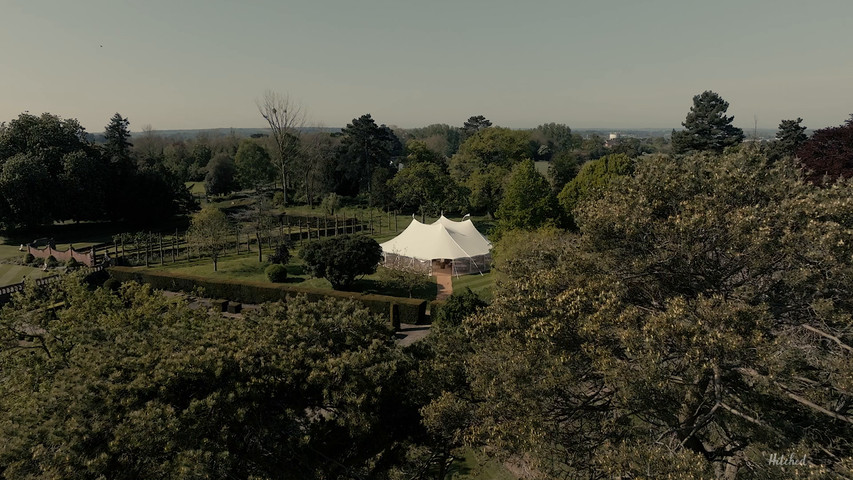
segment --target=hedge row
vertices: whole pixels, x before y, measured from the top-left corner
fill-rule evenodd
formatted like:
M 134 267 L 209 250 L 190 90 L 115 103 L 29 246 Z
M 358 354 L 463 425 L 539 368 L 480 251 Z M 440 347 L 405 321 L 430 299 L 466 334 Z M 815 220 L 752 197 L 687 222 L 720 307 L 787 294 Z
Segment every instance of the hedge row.
M 273 301 L 285 301 L 289 296 L 306 295 L 310 301 L 317 301 L 327 297 L 354 300 L 363 303 L 371 312 L 387 317 L 396 330 L 400 327 L 400 323 L 421 324 L 426 321 L 426 300 L 415 299 L 313 288 L 300 287 L 286 284 L 268 284 L 256 282 L 206 278 L 175 273 L 128 267 L 110 267 L 108 270 L 111 277 L 121 281 L 134 281 L 151 285 L 155 289 L 193 293 L 197 288 L 202 288 L 205 296 L 209 298 L 222 298 L 242 303 L 255 304 Z

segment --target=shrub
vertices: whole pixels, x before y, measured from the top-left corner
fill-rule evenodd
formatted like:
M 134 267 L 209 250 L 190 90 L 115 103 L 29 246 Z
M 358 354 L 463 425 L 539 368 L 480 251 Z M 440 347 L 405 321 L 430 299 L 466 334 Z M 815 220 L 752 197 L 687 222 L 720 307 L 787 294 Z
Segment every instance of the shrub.
M 28 252 L 24 257 L 24 263 L 27 264 L 31 264 L 35 261 L 35 257 L 30 253 Z
M 270 265 L 265 269 L 265 273 L 269 280 L 274 283 L 282 283 L 286 281 L 287 277 L 287 269 L 282 264 L 275 263 Z
M 70 270 L 77 268 L 80 264 L 74 258 L 70 258 L 65 262 L 65 267 Z
M 115 278 L 111 277 L 104 282 L 103 286 L 104 288 L 113 291 L 117 291 L 120 287 L 122 282 Z
M 278 245 L 272 254 L 268 256 L 268 261 L 272 264 L 286 265 L 289 261 L 291 256 L 289 249 L 286 245 Z
M 431 311 L 432 323 L 439 328 L 456 328 L 461 326 L 463 319 L 475 313 L 482 308 L 488 305 L 482 300 L 468 287 L 463 291 L 452 294 L 435 312 Z
M 45 264 L 46 264 L 48 268 L 54 268 L 58 266 L 59 264 L 57 260 L 54 256 L 51 255 L 46 259 Z
M 305 261 L 312 276 L 329 280 L 334 289 L 340 289 L 349 287 L 357 277 L 375 272 L 382 255 L 382 250 L 378 243 L 373 239 L 364 235 L 343 235 L 327 238 L 309 243 L 301 250 L 301 256 Z
M 284 198 L 283 193 L 279 191 L 280 192 L 275 192 L 273 196 L 273 204 L 277 206 L 280 206 L 284 204 Z

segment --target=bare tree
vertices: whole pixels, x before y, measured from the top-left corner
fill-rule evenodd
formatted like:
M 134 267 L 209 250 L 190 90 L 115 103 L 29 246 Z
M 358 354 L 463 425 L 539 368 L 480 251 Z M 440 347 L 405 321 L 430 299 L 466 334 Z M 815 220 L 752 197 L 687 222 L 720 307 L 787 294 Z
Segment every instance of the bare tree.
M 269 125 L 272 138 L 276 147 L 276 155 L 275 162 L 279 172 L 283 195 L 284 204 L 287 204 L 287 188 L 291 167 L 299 154 L 300 146 L 299 137 L 301 128 L 305 125 L 306 113 L 301 104 L 291 99 L 288 94 L 282 95 L 268 89 L 261 100 L 257 101 L 258 110 Z

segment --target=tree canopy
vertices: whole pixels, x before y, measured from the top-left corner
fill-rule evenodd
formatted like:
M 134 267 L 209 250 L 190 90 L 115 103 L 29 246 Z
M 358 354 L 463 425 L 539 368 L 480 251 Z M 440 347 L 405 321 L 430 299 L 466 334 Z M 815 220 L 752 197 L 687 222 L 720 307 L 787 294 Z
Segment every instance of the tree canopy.
M 125 283 L 116 293 L 104 288 L 92 292 L 76 281 L 55 287 L 53 298 L 65 301 L 64 308 L 46 309 L 34 290 L 0 313 L 0 373 L 0 474 L 5 478 L 385 478 L 392 466 L 404 463 L 402 441 L 417 430 L 416 411 L 407 406 L 404 373 L 409 367 L 385 322 L 352 302 L 332 301 L 309 302 L 303 297 L 290 298 L 286 304 L 269 304 L 237 321 L 216 316 L 153 292 L 146 286 Z
M 536 171 L 533 161 L 528 159 L 523 161 L 514 167 L 507 180 L 505 191 L 496 214 L 498 225 L 499 233 L 514 229 L 533 230 L 549 224 L 558 223 L 559 213 L 556 200 L 546 179 Z
M 808 178 L 814 183 L 823 183 L 825 177 L 831 182 L 841 178 L 848 178 L 853 177 L 853 120 L 849 120 L 845 124 L 835 127 L 830 127 L 818 130 L 796 150 L 796 154 L 807 171 Z
M 852 185 L 844 183 L 821 189 L 804 182 L 793 161 L 768 162 L 763 155 L 746 152 L 722 157 L 697 155 L 681 158 L 658 156 L 639 158 L 634 174 L 609 184 L 598 198 L 583 201 L 575 211 L 581 235 L 563 234 L 535 249 L 523 249 L 517 263 L 528 266 L 501 283 L 492 305 L 464 322 L 475 352 L 468 360 L 474 416 L 466 430 L 499 451 L 527 456 L 527 467 L 547 477 L 605 475 L 687 478 L 776 478 L 832 471 L 849 476 L 853 463 L 851 385 L 851 315 L 853 292 L 847 279 L 853 272 Z M 818 466 L 780 467 L 768 465 L 768 452 L 789 452 Z
M 686 130 L 672 132 L 672 142 L 673 150 L 677 153 L 681 153 L 693 151 L 708 151 L 720 153 L 727 147 L 738 145 L 744 140 L 743 130 L 732 125 L 734 117 L 724 115 L 730 105 L 716 93 L 709 90 L 693 97 L 693 104 L 685 120 L 682 124 Z

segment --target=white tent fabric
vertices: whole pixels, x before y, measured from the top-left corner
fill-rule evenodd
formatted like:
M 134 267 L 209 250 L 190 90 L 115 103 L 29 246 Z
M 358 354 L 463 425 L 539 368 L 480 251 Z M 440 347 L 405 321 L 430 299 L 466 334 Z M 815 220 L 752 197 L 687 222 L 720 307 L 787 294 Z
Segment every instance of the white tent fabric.
M 476 228 L 470 220 L 458 222 L 448 219 L 442 215 L 438 220 L 428 225 L 413 219 L 409 226 L 395 238 L 381 244 L 382 249 L 385 254 L 392 254 L 427 261 L 438 259 L 457 259 L 470 258 L 489 254 L 492 245 Z

